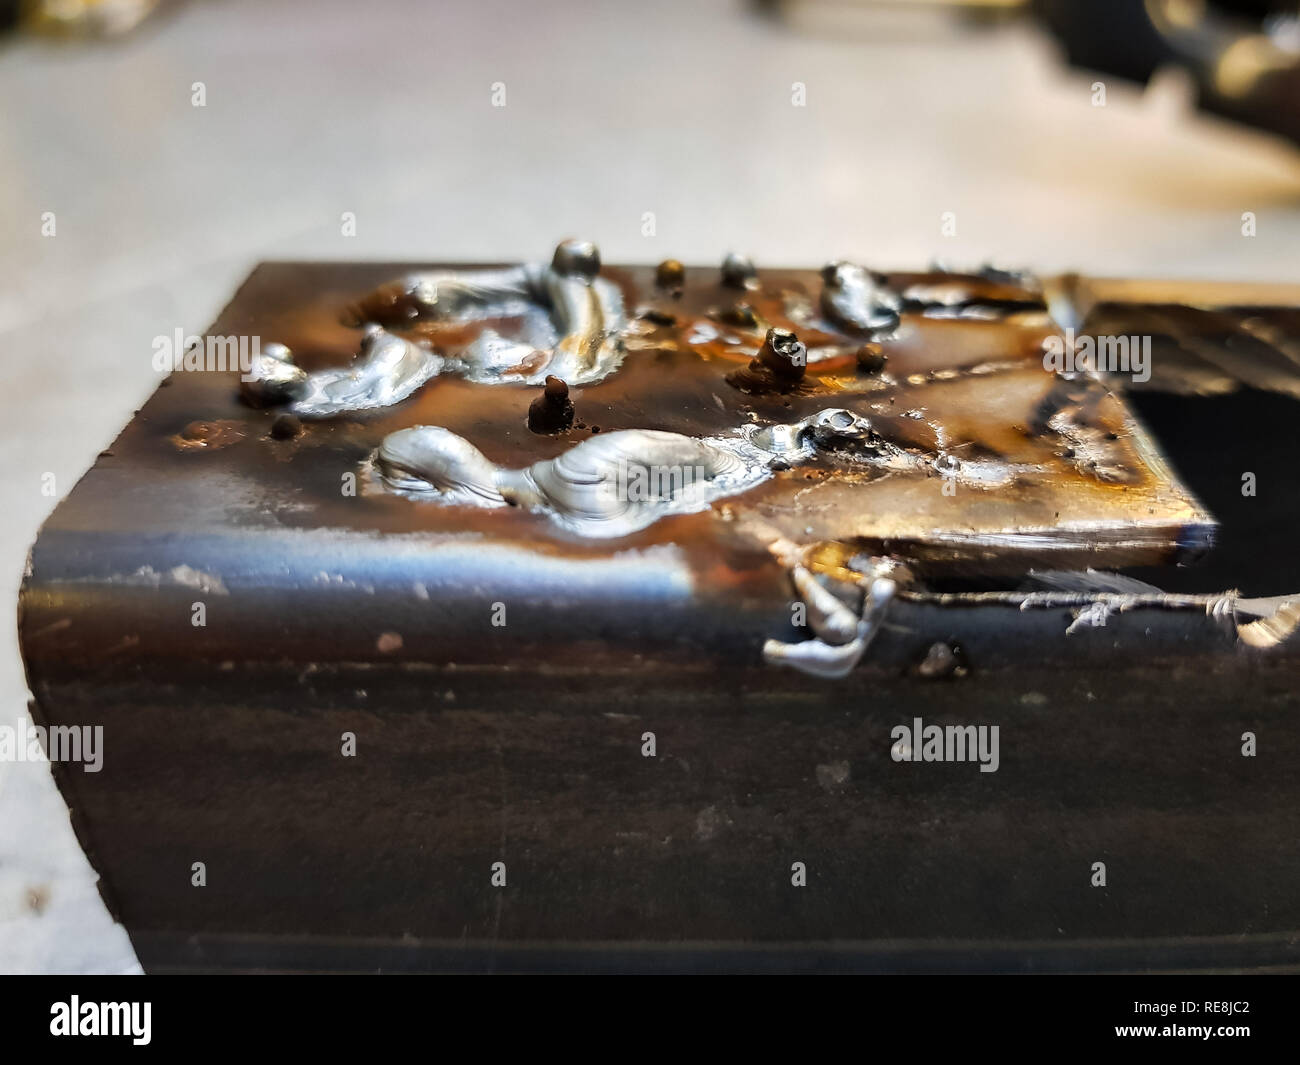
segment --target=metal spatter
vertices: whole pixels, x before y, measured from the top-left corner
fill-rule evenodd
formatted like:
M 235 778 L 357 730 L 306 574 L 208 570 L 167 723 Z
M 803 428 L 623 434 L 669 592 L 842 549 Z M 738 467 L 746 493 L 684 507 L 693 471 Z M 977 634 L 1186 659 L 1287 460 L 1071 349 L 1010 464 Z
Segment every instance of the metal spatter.
M 558 245 L 551 264 L 531 263 L 503 269 L 444 273 L 414 273 L 376 289 L 357 304 L 356 311 L 365 323 L 360 355 L 350 367 L 308 373 L 294 364 L 292 352 L 282 344 L 267 344 L 256 358 L 242 385 L 243 396 L 256 407 L 286 404 L 296 415 L 313 419 L 385 407 L 404 400 L 436 375 L 453 374 L 480 384 L 539 384 L 552 375 L 572 386 L 596 383 L 618 369 L 624 354 L 622 334 L 627 322 L 620 288 L 600 276 L 600 252 L 590 242 L 566 241 Z M 464 322 L 541 308 L 546 314 L 532 316 L 533 332 L 525 341 L 508 340 L 487 327 L 457 356 L 450 357 L 386 331 L 382 325 L 419 321 Z
M 1134 610 L 1157 609 L 1203 614 L 1217 621 L 1238 640 L 1242 648 L 1263 652 L 1295 640 L 1300 629 L 1300 594 L 1247 599 L 1234 590 L 1215 594 L 1172 594 L 1123 575 L 1094 571 L 1032 572 L 1027 587 L 1017 591 L 934 593 L 917 584 L 907 566 L 894 557 L 837 557 L 836 544 L 802 545 L 774 539 L 769 549 L 787 571 L 812 638 L 800 642 L 766 641 L 762 653 L 769 664 L 794 668 L 818 678 L 835 679 L 848 675 L 859 663 L 875 637 L 891 604 L 899 601 L 950 606 L 1002 604 L 1021 610 L 1072 611 L 1073 620 L 1062 632 L 1067 638 L 1091 628 L 1105 628 L 1110 619 Z
M 848 675 L 860 661 L 877 634 L 898 589 L 897 582 L 882 570 L 864 577 L 865 588 L 832 580 L 834 591 L 806 566 L 796 563 L 790 569 L 790 577 L 796 593 L 803 605 L 806 624 L 813 634 L 812 638 L 798 642 L 785 642 L 769 638 L 763 645 L 763 658 L 770 664 L 791 667 L 809 675 L 825 679 L 837 679 Z M 850 605 L 856 599 L 857 609 Z
M 839 261 L 826 264 L 821 273 L 823 284 L 820 300 L 821 311 L 829 321 L 849 334 L 876 337 L 897 328 L 902 303 L 898 295 L 889 289 L 884 278 L 857 264 Z
M 939 281 L 904 275 L 892 277 L 850 262 L 834 261 L 823 267 L 820 309 L 826 320 L 849 335 L 879 339 L 898 327 L 902 311 L 919 311 L 932 318 L 950 318 L 996 320 L 1018 311 L 1042 306 L 1039 282 L 1028 273 L 1004 270 L 987 265 L 972 273 L 958 273 L 942 268 L 947 277 Z
M 1106 591 L 1066 590 L 1076 586 L 1062 583 L 1043 590 L 944 593 L 909 590 L 905 597 L 914 602 L 943 606 L 1009 605 L 1023 611 L 1038 609 L 1049 611 L 1071 610 L 1074 618 L 1062 633 L 1068 637 L 1090 628 L 1104 628 L 1109 618 L 1137 609 L 1155 609 L 1201 613 L 1221 621 L 1244 646 L 1264 651 L 1295 639 L 1300 627 L 1300 593 L 1271 597 L 1243 597 L 1236 590 L 1206 594 L 1169 593 L 1113 574 L 1099 574 L 1089 569 L 1085 576 L 1105 580 L 1097 587 L 1136 588 L 1140 590 Z
M 341 413 L 383 408 L 402 401 L 442 370 L 446 362 L 432 351 L 391 334 L 374 324 L 366 327 L 359 355 L 350 367 L 309 372 L 295 365 L 290 349 L 279 343 L 266 344 L 256 356 L 241 386 L 244 398 L 257 407 L 285 405 L 295 414 L 306 418 L 322 418 Z
M 731 435 L 698 438 L 670 432 L 636 429 L 604 433 L 582 441 L 558 457 L 517 470 L 498 466 L 462 437 L 439 426 L 418 426 L 388 434 L 373 459 L 374 467 L 385 486 L 416 498 L 451 504 L 495 507 L 511 505 L 546 514 L 566 529 L 592 538 L 613 538 L 636 532 L 667 516 L 703 510 L 719 499 L 743 493 L 770 476 L 774 466 L 788 467 L 810 459 L 819 449 L 833 447 L 882 447 L 866 418 L 844 409 L 831 408 L 794 423 L 763 427 L 745 425 Z

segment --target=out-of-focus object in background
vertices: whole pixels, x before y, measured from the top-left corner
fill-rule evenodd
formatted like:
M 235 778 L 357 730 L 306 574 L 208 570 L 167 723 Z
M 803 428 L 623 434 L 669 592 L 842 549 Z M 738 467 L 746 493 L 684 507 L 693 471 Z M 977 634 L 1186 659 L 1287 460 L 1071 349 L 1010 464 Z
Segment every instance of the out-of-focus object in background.
M 1145 83 L 1160 69 L 1172 66 L 1188 70 L 1195 83 L 1199 105 L 1205 110 L 1300 142 L 1300 2 L 1276 0 L 1036 0 L 1035 9 L 1063 43 L 1070 63 Z
M 801 26 L 849 23 L 895 32 L 904 24 L 921 30 L 943 20 L 951 25 L 998 24 L 1019 13 L 1037 18 L 1060 42 L 1071 65 L 1147 84 L 1161 70 L 1177 68 L 1190 74 L 1200 108 L 1300 143 L 1300 3 L 1295 0 L 757 0 L 759 6 Z
M 111 37 L 125 34 L 133 30 L 162 5 L 160 0 L 0 0 L 0 29 L 17 28 L 54 36 L 81 37 Z

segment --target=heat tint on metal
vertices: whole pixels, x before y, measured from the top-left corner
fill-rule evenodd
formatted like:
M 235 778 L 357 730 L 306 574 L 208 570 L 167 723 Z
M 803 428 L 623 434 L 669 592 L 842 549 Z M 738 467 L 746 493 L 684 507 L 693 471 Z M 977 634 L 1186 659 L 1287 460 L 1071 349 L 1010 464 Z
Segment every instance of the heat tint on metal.
M 1016 572 L 1035 560 L 1120 564 L 1177 558 L 1209 544 L 1214 521 L 1178 483 L 1116 393 L 1096 374 L 1048 372 L 1042 351 L 1059 334 L 1035 277 L 996 268 L 890 275 L 842 260 L 826 265 L 816 283 L 784 273 L 761 274 L 750 259 L 730 253 L 713 279 L 669 259 L 655 268 L 650 285 L 602 276 L 599 251 L 589 242 L 570 240 L 558 245 L 550 262 L 508 267 L 412 271 L 357 295 L 337 312 L 342 325 L 362 328 L 361 352 L 348 366 L 303 370 L 281 342 L 268 345 L 242 387 L 246 401 L 315 420 L 399 406 L 421 392 L 423 409 L 439 409 L 438 394 L 454 376 L 483 391 L 485 405 L 545 381 L 528 406 L 526 425 L 555 444 L 509 464 L 487 458 L 510 432 L 499 424 L 460 434 L 447 424 L 411 424 L 388 433 L 358 472 L 371 487 L 444 508 L 515 508 L 580 537 L 616 541 L 683 514 L 700 514 L 698 535 L 738 537 L 757 527 L 769 535 L 805 545 L 835 544 L 846 557 L 885 551 L 921 568 Z M 823 676 L 842 675 L 861 658 L 895 589 L 867 573 L 864 607 L 849 629 L 815 610 L 806 643 L 767 642 L 765 658 Z M 599 387 L 622 394 L 604 405 L 603 426 L 576 420 L 575 398 L 595 422 Z M 795 588 L 815 594 L 816 586 L 799 576 Z

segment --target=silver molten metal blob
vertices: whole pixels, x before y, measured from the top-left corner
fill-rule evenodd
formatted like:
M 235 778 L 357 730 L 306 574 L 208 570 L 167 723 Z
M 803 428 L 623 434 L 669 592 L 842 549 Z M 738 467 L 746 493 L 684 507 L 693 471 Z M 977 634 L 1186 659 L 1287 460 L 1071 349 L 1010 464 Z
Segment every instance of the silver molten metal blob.
M 455 358 L 396 336 L 374 323 L 367 323 L 359 355 L 349 367 L 310 373 L 295 365 L 292 352 L 282 344 L 267 344 L 255 360 L 241 387 L 246 398 L 257 406 L 285 405 L 300 417 L 317 418 L 386 407 L 405 399 L 435 376 L 448 372 L 477 383 L 539 384 L 551 374 L 574 386 L 598 382 L 620 367 L 624 352 L 623 335 L 627 322 L 620 288 L 599 276 L 600 254 L 590 242 L 567 241 L 558 246 L 551 264 L 533 263 L 497 270 L 411 274 L 401 280 L 402 303 L 412 318 L 457 322 L 543 309 L 545 322 L 528 342 L 509 340 L 487 328 Z M 538 351 L 548 348 L 548 358 L 536 359 Z
M 744 492 L 771 475 L 773 464 L 792 465 L 809 458 L 821 447 L 875 443 L 869 420 L 848 410 L 832 408 L 795 423 L 758 429 L 747 425 L 733 435 L 699 438 L 663 431 L 638 429 L 609 432 L 588 438 L 556 458 L 516 470 L 496 465 L 465 439 L 439 426 L 418 426 L 388 434 L 373 461 L 388 488 L 444 503 L 484 506 L 514 505 L 546 514 L 562 526 L 587 537 L 612 538 L 640 531 L 665 516 L 703 510 L 716 500 Z

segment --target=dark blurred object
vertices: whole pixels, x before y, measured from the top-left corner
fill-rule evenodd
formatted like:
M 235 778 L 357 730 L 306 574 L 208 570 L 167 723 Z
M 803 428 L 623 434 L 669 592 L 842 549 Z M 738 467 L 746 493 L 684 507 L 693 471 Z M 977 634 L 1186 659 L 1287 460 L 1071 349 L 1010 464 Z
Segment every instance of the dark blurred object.
M 1189 70 L 1196 86 L 1199 105 L 1206 110 L 1300 142 L 1300 3 L 1260 0 L 1035 0 L 1033 8 L 1063 44 L 1070 64 L 1145 83 L 1161 68 L 1175 66 Z
M 1208 111 L 1300 143 L 1300 0 L 755 0 L 759 8 L 792 23 L 811 24 L 833 33 L 852 24 L 869 24 L 874 35 L 906 26 L 935 28 L 936 20 L 968 26 L 994 26 L 1024 13 L 1038 18 L 1061 43 L 1070 65 L 1146 84 L 1161 69 L 1174 67 L 1186 70 L 1195 86 L 1198 105 Z

